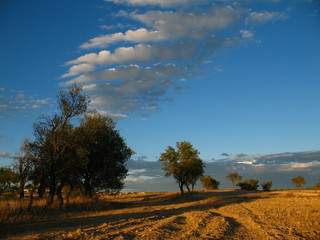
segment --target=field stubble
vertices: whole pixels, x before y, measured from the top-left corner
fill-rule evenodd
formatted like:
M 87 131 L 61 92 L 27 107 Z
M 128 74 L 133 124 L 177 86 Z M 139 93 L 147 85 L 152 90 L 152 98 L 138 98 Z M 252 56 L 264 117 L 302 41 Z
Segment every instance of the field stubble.
M 1 237 L 11 239 L 140 239 L 149 239 L 153 240 L 164 239 L 289 239 L 320 239 L 320 192 L 311 191 L 250 192 L 227 190 L 211 191 L 191 193 L 181 197 L 174 193 L 154 193 L 123 195 L 105 199 L 108 206 L 99 210 L 89 209 L 85 211 L 70 213 L 62 213 L 49 217 L 30 218 L 32 222 L 10 223 L 10 221 L 1 223 L 0 227 Z

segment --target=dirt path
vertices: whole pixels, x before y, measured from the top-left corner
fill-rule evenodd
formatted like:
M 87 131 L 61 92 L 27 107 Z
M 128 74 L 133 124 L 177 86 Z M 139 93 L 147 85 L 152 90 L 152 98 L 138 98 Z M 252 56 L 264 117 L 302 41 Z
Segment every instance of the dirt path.
M 178 197 L 174 194 L 161 194 L 146 195 L 142 200 L 127 208 L 80 215 L 76 217 L 46 221 L 38 223 L 7 225 L 2 227 L 2 237 L 12 239 L 143 239 L 262 239 L 320 239 L 320 201 L 319 194 L 307 197 L 292 196 L 288 197 L 282 193 L 249 193 L 237 191 L 204 192 L 188 195 L 182 198 Z

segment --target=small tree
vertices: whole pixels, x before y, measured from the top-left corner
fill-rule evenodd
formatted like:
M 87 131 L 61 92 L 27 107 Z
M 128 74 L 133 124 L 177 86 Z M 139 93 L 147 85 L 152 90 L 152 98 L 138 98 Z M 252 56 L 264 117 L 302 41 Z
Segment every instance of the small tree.
M 201 182 L 204 188 L 208 190 L 218 189 L 218 187 L 220 183 L 220 182 L 211 177 L 212 176 L 207 175 L 206 176 L 202 176 L 200 179 Z
M 34 160 L 33 162 L 34 157 L 32 153 L 30 139 L 26 138 L 22 141 L 22 142 L 19 155 L 15 157 L 13 164 L 13 168 L 19 181 L 19 198 L 22 199 L 24 198 L 24 189 L 26 184 L 29 179 L 33 164 Z
M 162 153 L 158 161 L 162 163 L 163 167 L 162 170 L 165 171 L 165 175 L 168 176 L 172 175 L 178 184 L 181 194 L 184 192 L 183 187 L 185 184 L 188 189 L 188 184 L 194 185 L 196 180 L 202 175 L 203 171 L 203 165 L 202 161 L 199 157 L 199 151 L 193 147 L 191 143 L 186 141 L 181 142 L 177 142 L 176 145 L 177 150 L 170 146 L 167 147 L 164 153 Z M 198 169 L 193 172 L 196 168 Z
M 0 167 L 0 194 L 4 193 L 5 192 L 11 192 L 15 190 L 16 190 L 17 186 L 16 185 L 18 181 L 18 179 L 16 175 L 12 169 L 8 167 Z
M 267 181 L 269 182 L 265 181 L 261 184 L 262 189 L 265 191 L 270 191 L 271 188 L 273 184 L 272 181 Z
M 292 181 L 294 185 L 295 185 L 298 190 L 300 190 L 301 187 L 306 184 L 306 182 L 303 176 L 297 176 L 293 178 L 292 177 Z
M 242 176 L 239 176 L 237 172 L 233 172 L 235 173 L 230 173 L 225 177 L 228 179 L 232 182 L 233 186 L 233 189 L 235 189 L 235 183 L 237 183 L 237 182 L 242 180 Z
M 249 190 L 249 191 L 253 190 L 257 190 L 259 186 L 258 184 L 259 180 L 253 179 L 249 179 L 251 180 L 247 180 L 240 182 L 237 183 L 237 186 L 240 186 L 241 190 Z

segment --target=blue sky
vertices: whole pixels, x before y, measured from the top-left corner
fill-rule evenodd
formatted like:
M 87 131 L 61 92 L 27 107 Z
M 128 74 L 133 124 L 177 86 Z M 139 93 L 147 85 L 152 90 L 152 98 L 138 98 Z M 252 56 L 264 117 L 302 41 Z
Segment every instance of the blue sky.
M 30 1 L 6 0 L 0 2 L 0 63 L 1 71 L 0 94 L 0 165 L 8 165 L 18 149 L 22 138 L 32 137 L 32 125 L 41 114 L 52 114 L 56 108 L 55 102 L 57 92 L 73 82 L 80 84 L 91 98 L 91 107 L 117 119 L 117 126 L 127 143 L 137 154 L 132 158 L 155 161 L 168 145 L 174 146 L 177 141 L 189 140 L 199 150 L 203 159 L 209 161 L 223 158 L 222 152 L 232 156 L 241 153 L 249 155 L 319 150 L 320 136 L 320 114 L 319 110 L 320 96 L 320 1 L 247 0 L 243 1 L 173 0 L 104 0 L 71 1 L 35 0 Z

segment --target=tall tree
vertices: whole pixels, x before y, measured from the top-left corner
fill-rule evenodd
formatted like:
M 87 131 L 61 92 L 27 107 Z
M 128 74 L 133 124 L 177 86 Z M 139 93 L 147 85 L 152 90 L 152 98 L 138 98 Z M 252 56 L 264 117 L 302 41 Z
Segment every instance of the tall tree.
M 298 190 L 300 190 L 302 186 L 306 184 L 306 182 L 303 176 L 297 176 L 293 178 L 292 177 L 292 181 L 294 185 L 295 185 Z
M 237 172 L 233 172 L 235 173 L 230 173 L 225 177 L 228 179 L 232 182 L 233 186 L 233 189 L 235 189 L 235 183 L 242 180 L 242 176 L 239 176 Z
M 26 138 L 22 141 L 20 148 L 20 150 L 19 155 L 15 157 L 13 164 L 13 169 L 15 172 L 19 181 L 19 198 L 22 199 L 24 198 L 24 191 L 25 185 L 29 179 L 33 164 L 35 156 L 33 155 L 31 147 L 31 143 L 30 139 Z
M 57 96 L 57 100 L 60 112 L 53 115 L 53 117 L 47 116 L 42 117 L 40 121 L 34 124 L 34 132 L 37 146 L 38 146 L 41 157 L 41 167 L 47 169 L 48 173 L 49 195 L 48 202 L 49 206 L 53 201 L 57 190 L 58 172 L 58 167 L 64 164 L 66 159 L 64 155 L 66 152 L 67 148 L 71 148 L 70 144 L 72 137 L 69 132 L 72 132 L 72 126 L 70 122 L 73 117 L 80 115 L 87 111 L 88 98 L 82 91 L 82 89 L 74 84 L 67 89 L 60 91 Z
M 92 197 L 95 191 L 104 191 L 117 192 L 124 186 L 123 180 L 126 176 L 128 171 L 125 165 L 126 161 L 130 158 L 133 152 L 126 144 L 124 140 L 115 128 L 115 124 L 111 118 L 103 116 L 96 111 L 92 111 L 85 115 L 80 125 L 76 130 L 76 134 L 79 142 L 78 155 L 80 160 L 78 165 L 80 176 L 79 180 L 85 191 L 85 195 L 88 197 Z
M 177 142 L 176 145 L 177 150 L 170 146 L 167 147 L 164 153 L 162 153 L 158 161 L 162 163 L 163 167 L 162 169 L 165 173 L 166 176 L 173 176 L 178 184 L 181 194 L 184 192 L 183 188 L 184 184 L 189 190 L 188 184 L 192 184 L 194 186 L 195 183 L 203 173 L 203 166 L 204 166 L 202 161 L 199 157 L 199 151 L 193 147 L 192 143 L 185 141 L 181 142 Z

